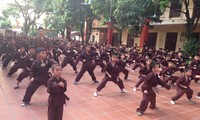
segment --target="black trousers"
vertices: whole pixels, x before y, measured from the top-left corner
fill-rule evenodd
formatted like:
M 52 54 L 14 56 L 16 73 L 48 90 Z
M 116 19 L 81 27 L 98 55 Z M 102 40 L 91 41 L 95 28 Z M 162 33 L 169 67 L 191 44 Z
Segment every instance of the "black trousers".
M 96 82 L 96 78 L 94 74 L 94 66 L 88 67 L 87 67 L 83 65 L 80 71 L 77 75 L 75 79 L 76 82 L 79 82 L 82 77 L 86 71 L 88 72 L 94 82 L 95 80 Z
M 179 77 L 177 76 L 171 76 L 169 77 L 163 77 L 163 81 L 166 83 L 169 83 L 170 81 L 170 84 L 174 84 L 177 80 Z
M 144 81 L 144 77 L 139 77 L 137 82 L 135 86 L 137 89 Z
M 139 66 L 140 68 L 140 64 L 139 63 L 135 63 L 132 69 L 132 70 L 136 70 Z
M 28 69 L 24 68 L 26 69 L 23 69 L 23 70 L 19 75 L 17 78 L 17 81 L 21 82 L 22 80 L 29 76 L 29 72 Z
M 64 68 L 68 63 L 72 66 L 74 71 L 77 71 L 77 68 L 75 63 L 73 59 L 64 59 L 61 64 L 61 67 Z
M 63 114 L 63 105 L 48 105 L 48 120 L 62 120 Z
M 124 68 L 120 69 L 120 74 L 121 72 L 124 73 L 125 77 L 124 75 L 124 79 L 127 79 L 129 74 L 129 71 L 127 69 Z
M 3 54 L 2 57 L 1 61 L 3 62 L 5 60 L 6 56 L 6 54 Z
M 189 99 L 191 99 L 193 94 L 193 90 L 190 88 L 185 89 L 178 87 L 177 88 L 177 92 L 175 96 L 173 97 L 172 98 L 173 101 L 175 101 L 182 97 L 185 93 L 187 97 Z
M 192 70 L 192 74 L 193 76 L 198 75 L 200 75 L 200 70 Z M 196 78 L 194 80 L 196 84 L 200 79 Z
M 124 89 L 124 85 L 122 80 L 118 77 L 118 79 L 116 78 L 110 78 L 107 76 L 105 76 L 97 88 L 97 91 L 101 91 L 106 85 L 108 81 L 111 81 L 118 85 L 118 86 L 121 90 Z
M 31 81 L 28 86 L 25 92 L 25 94 L 22 101 L 26 103 L 29 103 L 31 100 L 32 95 L 33 95 L 38 88 L 42 85 L 48 86 L 47 85 L 47 83 L 35 81 Z
M 58 63 L 59 63 L 59 59 L 58 56 L 53 56 L 53 59 Z
M 150 101 L 150 106 L 148 107 L 152 109 L 156 107 L 156 94 L 153 90 L 149 90 L 148 93 L 148 94 L 143 93 L 143 99 L 140 104 L 140 107 L 136 109 L 138 110 L 135 111 L 143 113 L 144 112 L 145 112 L 148 106 L 148 105 Z
M 12 60 L 12 56 L 6 55 L 3 61 L 3 63 L 2 67 L 6 68 L 11 60 Z
M 98 64 L 101 68 L 101 72 L 103 72 L 103 70 L 105 66 L 106 65 L 102 62 L 104 61 L 96 61 L 96 65 L 95 68 Z
M 18 63 L 14 63 L 14 65 L 13 65 L 8 73 L 9 77 L 10 76 L 16 72 L 19 70 L 17 69 L 24 68 L 25 68 L 25 65 L 22 65 Z

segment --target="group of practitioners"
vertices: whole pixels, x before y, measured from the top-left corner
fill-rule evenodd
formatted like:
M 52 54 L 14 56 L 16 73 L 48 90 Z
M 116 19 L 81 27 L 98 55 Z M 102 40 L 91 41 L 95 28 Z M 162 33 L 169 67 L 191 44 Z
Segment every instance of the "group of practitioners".
M 10 77 L 21 68 L 22 72 L 18 75 L 14 89 L 20 89 L 20 84 L 25 78 L 30 77 L 30 82 L 26 89 L 23 97 L 21 106 L 24 107 L 29 104 L 34 93 L 40 86 L 45 85 L 49 94 L 48 105 L 48 120 L 62 120 L 63 112 L 63 105 L 66 104 L 66 100 L 71 100 L 65 93 L 67 89 L 67 82 L 62 76 L 62 70 L 67 64 L 71 65 L 76 75 L 73 85 L 78 85 L 82 77 L 85 73 L 87 71 L 91 77 L 92 82 L 98 84 L 96 90 L 94 90 L 93 96 L 97 97 L 109 81 L 115 83 L 119 88 L 121 93 L 127 93 L 123 82 L 127 80 L 131 80 L 127 66 L 133 65 L 131 70 L 132 74 L 138 74 L 135 70 L 139 68 L 139 75 L 135 85 L 132 87 L 134 92 L 138 91 L 141 84 L 141 90 L 143 97 L 139 106 L 136 111 L 139 116 L 143 115 L 147 108 L 154 109 L 156 108 L 156 96 L 159 86 L 166 88 L 168 91 L 172 86 L 176 87 L 177 91 L 170 101 L 171 104 L 176 104 L 176 101 L 185 94 L 188 100 L 192 102 L 193 91 L 190 85 L 193 79 L 195 83 L 199 83 L 200 77 L 200 53 L 193 56 L 185 56 L 180 48 L 177 52 L 173 51 L 168 51 L 161 48 L 157 50 L 154 49 L 145 44 L 142 50 L 136 44 L 128 50 L 125 45 L 115 46 L 93 43 L 84 45 L 77 41 L 67 41 L 62 39 L 52 38 L 48 38 L 45 36 L 43 28 L 38 28 L 38 37 L 16 36 L 8 35 L 4 36 L 0 36 L 0 53 L 2 64 L 2 69 L 6 69 L 10 62 L 13 61 L 14 63 L 7 74 L 7 77 Z M 101 68 L 101 72 L 105 74 L 101 81 L 97 81 L 94 71 L 97 65 Z M 77 66 L 81 61 L 82 65 L 79 71 L 77 70 Z M 200 99 L 200 92 L 199 92 L 196 97 Z M 178 77 L 176 72 L 182 73 Z

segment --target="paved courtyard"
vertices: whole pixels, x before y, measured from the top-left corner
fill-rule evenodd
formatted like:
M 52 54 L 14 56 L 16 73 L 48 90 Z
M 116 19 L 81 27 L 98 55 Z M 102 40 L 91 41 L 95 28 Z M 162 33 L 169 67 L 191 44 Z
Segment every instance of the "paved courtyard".
M 139 105 L 142 98 L 142 94 L 141 91 L 133 92 L 132 89 L 136 82 L 137 81 L 138 71 L 134 72 L 135 73 L 130 72 L 129 81 L 124 81 L 125 87 L 128 92 L 127 94 L 120 93 L 118 87 L 114 83 L 110 82 L 107 85 L 100 93 L 98 97 L 93 97 L 92 95 L 96 88 L 98 84 L 93 83 L 88 73 L 85 74 L 78 85 L 74 87 L 73 82 L 76 76 L 70 65 L 69 65 L 64 68 L 63 73 L 63 77 L 67 80 L 68 84 L 68 90 L 66 93 L 71 99 L 67 104 L 64 110 L 63 120 L 200 120 L 200 100 L 195 97 L 197 92 L 200 91 L 200 85 L 193 82 L 191 85 L 194 91 L 194 102 L 187 101 L 185 96 L 178 100 L 176 105 L 171 105 L 169 102 L 170 98 L 176 93 L 175 87 L 174 87 L 168 91 L 163 88 L 159 88 L 159 94 L 157 94 L 157 105 L 158 109 L 156 110 L 147 109 L 144 115 L 140 117 L 136 115 L 136 109 Z M 4 70 L 0 69 L 0 120 L 47 120 L 47 103 L 48 95 L 44 86 L 40 87 L 32 97 L 31 105 L 27 107 L 20 107 L 21 101 L 28 83 L 29 83 L 29 78 L 25 79 L 22 83 L 20 89 L 14 91 L 13 87 L 16 82 L 16 78 L 21 70 L 20 70 L 11 77 L 7 79 L 6 75 L 10 67 L 10 66 Z M 97 80 L 101 81 L 104 75 L 104 74 L 100 72 L 100 68 L 98 66 L 95 70 L 95 74 L 97 78 Z M 80 70 L 81 64 L 80 62 L 77 69 Z M 131 66 L 127 68 L 130 70 Z M 124 77 L 122 73 L 121 78 Z

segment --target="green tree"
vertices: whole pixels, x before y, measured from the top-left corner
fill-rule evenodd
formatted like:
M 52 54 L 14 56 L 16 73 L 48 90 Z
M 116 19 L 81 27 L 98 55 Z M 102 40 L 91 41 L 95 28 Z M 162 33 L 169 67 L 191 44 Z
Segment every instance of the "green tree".
M 125 27 L 129 27 L 130 30 L 129 30 L 135 37 L 140 31 L 140 27 L 142 27 L 145 22 L 145 18 L 149 16 L 153 16 L 155 13 L 158 17 L 159 16 L 163 13 L 161 11 L 165 6 L 168 2 L 159 0 L 104 0 L 98 1 L 100 0 L 94 0 L 93 5 L 94 13 L 97 14 L 101 14 L 103 17 L 102 21 L 105 23 L 105 21 L 109 21 L 110 19 L 114 22 L 114 26 L 119 33 L 119 39 L 121 40 L 122 31 Z M 163 3 L 162 4 L 162 5 L 159 4 Z
M 0 15 L 0 28 L 4 28 L 5 29 L 13 27 L 11 25 L 11 21 L 9 20 L 9 16 L 5 16 L 4 13 L 1 17 Z M 2 13 L 3 13 L 3 12 L 2 11 Z
M 44 13 L 48 11 L 49 7 L 48 6 L 51 1 L 52 0 L 41 0 L 43 1 L 39 0 L 14 0 L 14 3 L 8 5 L 8 6 L 9 7 L 4 10 L 6 14 L 6 15 L 15 17 L 22 17 L 24 21 L 23 28 L 23 32 L 27 35 L 29 31 L 31 26 L 35 24 L 36 20 L 40 18 Z

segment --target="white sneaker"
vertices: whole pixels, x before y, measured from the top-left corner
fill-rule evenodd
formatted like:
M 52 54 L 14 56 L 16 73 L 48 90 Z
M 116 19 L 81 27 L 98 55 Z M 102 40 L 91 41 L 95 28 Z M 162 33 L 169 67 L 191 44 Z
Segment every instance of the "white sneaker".
M 139 116 L 142 116 L 142 113 L 141 112 L 137 112 L 138 117 Z
M 77 82 L 75 80 L 73 84 L 76 85 L 79 83 Z
M 24 107 L 28 105 L 28 103 L 22 102 L 21 105 L 21 107 Z
M 157 85 L 157 88 L 161 88 L 162 86 L 161 85 Z
M 133 89 L 134 92 L 137 92 L 137 88 L 135 86 Z
M 171 100 L 170 99 L 170 103 L 174 105 L 176 104 L 175 101 Z
M 14 88 L 14 89 L 18 89 L 19 87 L 19 85 L 15 85 Z
M 127 93 L 128 91 L 124 89 L 123 90 L 122 88 L 121 93 Z
M 200 96 L 195 96 L 198 98 L 200 98 Z
M 97 97 L 98 95 L 97 91 L 96 93 L 95 91 L 93 94 L 94 97 Z

